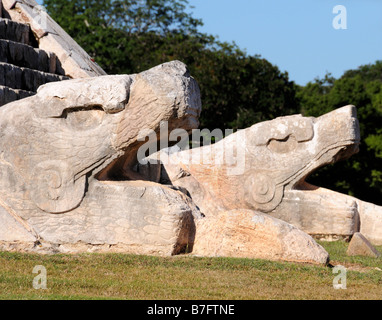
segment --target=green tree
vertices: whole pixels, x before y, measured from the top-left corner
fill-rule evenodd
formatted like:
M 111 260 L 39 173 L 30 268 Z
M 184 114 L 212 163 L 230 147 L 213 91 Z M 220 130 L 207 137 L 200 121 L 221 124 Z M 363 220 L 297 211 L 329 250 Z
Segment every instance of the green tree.
M 311 177 L 310 182 L 356 196 L 367 201 L 382 204 L 381 192 L 382 188 L 382 62 L 378 61 L 374 64 L 362 66 L 354 70 L 349 70 L 339 79 L 335 79 L 329 74 L 322 79 L 316 79 L 305 86 L 297 86 L 290 81 L 286 72 L 282 73 L 278 68 L 259 56 L 252 56 L 247 54 L 233 43 L 220 42 L 215 37 L 198 32 L 198 27 L 202 25 L 202 21 L 194 18 L 189 12 L 190 7 L 187 0 L 44 0 L 44 4 L 50 14 L 91 56 L 109 74 L 136 73 L 165 62 L 177 59 L 187 63 L 191 74 L 198 82 L 201 90 L 203 109 L 200 120 L 202 128 L 216 129 L 237 128 L 244 128 L 258 122 L 289 114 L 300 112 L 307 116 L 318 116 L 344 105 L 353 104 L 357 106 L 362 140 L 359 153 L 347 161 L 323 168 Z
M 317 79 L 313 83 L 309 83 L 304 87 L 299 87 L 298 94 L 302 112 L 308 116 L 317 116 L 345 105 L 352 104 L 356 106 L 360 125 L 361 137 L 360 152 L 352 157 L 347 161 L 323 168 L 311 177 L 310 182 L 356 196 L 366 201 L 382 204 L 382 117 L 382 62 L 378 61 L 374 64 L 367 65 L 345 72 L 340 79 L 336 80 L 328 75 L 323 80 Z
M 278 68 L 259 56 L 249 56 L 234 44 L 220 42 L 215 37 L 198 32 L 198 27 L 202 24 L 201 20 L 193 18 L 187 11 L 190 7 L 187 0 L 45 0 L 44 4 L 50 14 L 93 58 L 108 74 L 136 73 L 171 60 L 180 60 L 187 64 L 191 74 L 198 82 L 201 90 L 203 109 L 200 120 L 201 127 L 210 129 L 221 128 L 244 128 L 256 122 L 270 119 L 278 116 L 298 112 L 298 105 L 295 99 L 295 87 L 293 82 L 289 81 L 287 73 L 281 73 Z

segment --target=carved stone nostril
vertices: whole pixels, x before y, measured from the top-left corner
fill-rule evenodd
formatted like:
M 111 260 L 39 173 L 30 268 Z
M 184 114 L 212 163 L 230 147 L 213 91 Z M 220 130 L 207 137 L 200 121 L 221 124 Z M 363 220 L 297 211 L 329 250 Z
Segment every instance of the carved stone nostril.
M 276 188 L 275 184 L 271 178 L 264 174 L 259 172 L 252 173 L 247 179 L 246 184 L 250 191 L 247 196 L 247 201 L 251 202 L 255 202 L 259 204 L 265 204 L 269 202 L 274 198 L 275 194 Z
M 256 194 L 262 195 L 266 195 L 269 190 L 269 186 L 265 184 L 261 185 L 259 185 L 255 186 L 255 190 L 254 190 Z
M 62 183 L 61 177 L 55 172 L 53 171 L 49 171 L 44 175 L 43 179 L 48 187 L 53 189 L 57 189 L 61 187 Z

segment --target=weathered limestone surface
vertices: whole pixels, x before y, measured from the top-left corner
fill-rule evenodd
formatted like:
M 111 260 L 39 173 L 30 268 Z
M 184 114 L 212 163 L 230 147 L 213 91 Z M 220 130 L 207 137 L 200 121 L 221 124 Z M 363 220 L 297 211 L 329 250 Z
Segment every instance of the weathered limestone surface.
M 211 255 L 242 256 L 319 263 L 326 263 L 329 258 L 325 250 L 316 244 L 311 237 L 287 223 L 251 210 L 233 211 L 204 217 L 185 188 L 145 181 L 142 172 L 136 172 L 138 150 L 146 143 L 145 135 L 148 131 L 155 134 L 155 143 L 169 137 L 163 137 L 161 130 L 164 120 L 169 130 L 181 128 L 189 132 L 198 127 L 198 119 L 201 109 L 200 93 L 197 83 L 189 74 L 184 64 L 174 61 L 135 75 L 104 76 L 45 84 L 39 88 L 37 95 L 5 105 L 0 111 L 2 136 L 0 140 L 0 204 L 4 210 L 0 211 L 4 224 L 0 238 L 0 247 L 7 250 L 35 250 L 57 252 L 75 252 L 97 247 L 102 250 L 168 255 L 194 250 L 195 254 Z M 224 236 L 225 248 L 218 249 L 218 234 Z
M 36 237 L 28 230 L 25 227 L 19 217 L 11 215 L 9 211 L 7 211 L 4 207 L 0 206 L 0 222 L 1 220 L 0 229 L 0 241 L 11 242 L 22 242 L 26 243 L 30 242 L 34 243 L 36 241 Z
M 36 92 L 39 87 L 43 84 L 48 82 L 52 82 L 64 80 L 68 79 L 67 77 L 38 71 L 32 69 L 21 67 L 16 66 L 11 64 L 5 63 L 0 62 L 0 85 L 8 87 L 14 89 L 20 89 L 25 91 Z
M 0 105 L 3 105 L 11 102 L 17 100 L 25 98 L 33 95 L 36 93 L 18 89 L 14 89 L 3 86 L 0 85 Z
M 184 251 L 195 235 L 194 219 L 201 218 L 201 214 L 189 197 L 175 187 L 140 181 L 125 181 L 135 176 L 130 170 L 137 160 L 134 151 L 145 142 L 139 140 L 139 132 L 142 126 L 159 133 L 160 120 L 166 120 L 173 127 L 181 126 L 187 130 L 196 128 L 201 107 L 199 88 L 182 63 L 175 61 L 136 75 L 105 76 L 52 83 L 41 86 L 35 96 L 7 104 L 0 109 L 0 124 L 2 135 L 0 141 L 0 214 L 1 221 L 0 238 L 3 248 L 8 248 L 6 243 L 12 243 L 11 248 L 21 248 L 25 250 L 39 249 L 42 243 L 44 250 L 50 246 L 55 250 L 82 250 L 88 245 L 98 246 L 137 253 L 170 255 Z
M 17 66 L 54 74 L 56 73 L 56 58 L 55 54 L 30 46 L 21 43 L 5 40 L 0 39 L 0 62 L 11 64 Z
M 61 63 L 65 74 L 71 78 L 80 78 L 97 76 L 106 74 L 73 39 L 45 12 L 42 7 L 37 4 L 34 0 L 2 0 L 3 4 L 3 9 L 7 14 L 11 20 L 29 25 L 37 39 L 39 44 L 39 48 L 43 50 L 55 53 Z
M 58 245 L 85 243 L 95 245 L 109 245 L 117 248 L 121 245 L 127 248 L 126 252 L 135 252 L 143 254 L 153 254 L 170 255 L 183 252 L 187 243 L 194 237 L 195 233 L 193 214 L 198 214 L 197 209 L 192 207 L 184 200 L 185 196 L 175 189 L 168 188 L 155 184 L 136 182 L 105 182 L 93 181 L 87 195 L 83 200 L 80 207 L 63 214 L 55 214 L 34 211 L 22 216 L 39 236 L 40 241 Z
M 0 14 L 0 106 L 10 102 L 24 98 L 35 94 L 39 86 L 48 82 L 65 80 L 69 78 L 63 75 L 65 74 L 58 59 L 54 53 L 47 51 L 38 48 L 38 43 L 33 34 L 29 25 L 3 18 Z M 6 10 L 3 14 L 7 14 Z
M 20 43 L 34 47 L 38 45 L 29 26 L 25 24 L 16 22 L 9 19 L 4 18 L 0 20 L 0 39 L 7 39 L 14 42 Z
M 347 252 L 347 255 L 351 256 L 358 255 L 367 256 L 376 258 L 380 256 L 380 253 L 373 246 L 362 234 L 358 232 L 353 235 L 353 236 L 349 244 Z
M 207 256 L 222 256 L 254 258 L 325 264 L 329 262 L 329 254 L 307 234 L 295 227 L 283 221 L 265 214 L 246 209 L 221 212 L 217 215 L 198 220 L 196 223 L 196 237 L 192 252 L 196 255 Z
M 39 86 L 49 82 L 65 80 L 72 78 L 82 78 L 102 75 L 106 74 L 72 38 L 50 18 L 45 9 L 32 0 L 1 0 L 0 25 L 0 86 L 4 87 L 0 92 L 0 106 L 36 93 Z
M 310 235 L 336 235 L 351 236 L 363 228 L 370 233 L 372 224 L 375 239 L 379 239 L 381 222 L 378 218 L 379 209 L 353 198 L 307 184 L 305 178 L 319 167 L 350 156 L 357 151 L 360 138 L 355 106 L 346 106 L 316 119 L 294 115 L 260 123 L 231 135 L 214 145 L 172 153 L 168 149 L 150 157 L 160 157 L 162 164 L 138 164 L 147 155 L 139 153 L 145 145 L 155 146 L 168 139 L 173 129 L 182 128 L 187 134 L 197 127 L 201 108 L 199 87 L 182 62 L 173 61 L 135 75 L 117 75 L 53 82 L 40 86 L 36 95 L 4 106 L 0 111 L 0 221 L 4 221 L 0 231 L 0 248 L 60 252 L 78 252 L 93 249 L 149 254 L 169 255 L 187 252 L 197 255 L 245 257 L 327 264 L 328 254 Z M 163 135 L 164 124 L 168 132 Z
M 317 118 L 305 118 L 300 115 L 283 117 L 261 123 L 231 135 L 214 145 L 175 153 L 168 156 L 164 151 L 155 156 L 163 162 L 161 179 L 170 181 L 175 185 L 187 189 L 197 205 L 206 216 L 219 215 L 226 210 L 250 209 L 262 212 L 287 222 L 312 235 L 319 236 L 350 236 L 361 230 L 374 244 L 382 244 L 382 208 L 336 192 L 307 184 L 304 179 L 320 167 L 348 157 L 357 152 L 360 139 L 359 128 L 355 106 L 346 106 Z
M 365 202 L 358 199 L 353 200 L 357 202 L 358 209 L 360 216 L 360 232 L 364 235 L 375 245 L 382 245 L 382 230 L 381 226 L 382 216 L 382 207 L 375 205 L 371 203 Z

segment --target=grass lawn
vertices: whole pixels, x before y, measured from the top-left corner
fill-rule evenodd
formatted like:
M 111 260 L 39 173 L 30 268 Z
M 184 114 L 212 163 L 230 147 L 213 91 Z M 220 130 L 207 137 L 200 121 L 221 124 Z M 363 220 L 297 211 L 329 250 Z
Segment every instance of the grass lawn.
M 117 254 L 43 255 L 0 252 L 0 299 L 106 299 L 181 300 L 185 299 L 198 300 L 226 300 L 293 299 L 382 299 L 382 258 L 349 257 L 345 254 L 348 244 L 344 242 L 320 242 L 331 255 L 331 265 L 341 265 L 347 267 L 347 290 L 337 290 L 333 288 L 333 280 L 336 276 L 330 267 L 249 259 L 223 258 L 204 258 L 188 256 L 179 256 L 166 258 Z M 33 279 L 38 275 L 32 272 L 36 265 L 45 266 L 47 273 L 47 289 L 33 289 Z M 376 248 L 382 253 L 382 247 Z

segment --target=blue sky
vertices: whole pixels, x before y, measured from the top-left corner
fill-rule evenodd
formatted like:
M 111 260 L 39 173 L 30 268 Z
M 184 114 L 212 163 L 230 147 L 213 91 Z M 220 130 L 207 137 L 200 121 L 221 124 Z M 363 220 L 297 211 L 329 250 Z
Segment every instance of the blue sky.
M 235 42 L 241 49 L 245 49 L 248 54 L 259 54 L 273 64 L 277 65 L 281 71 L 287 71 L 291 80 L 303 85 L 317 77 L 323 78 L 328 71 L 337 79 L 347 70 L 356 68 L 361 65 L 373 63 L 377 60 L 382 60 L 382 0 L 189 0 L 189 4 L 195 7 L 191 11 L 194 17 L 202 19 L 204 26 L 199 30 L 219 37 L 220 41 Z M 332 22 L 340 12 L 333 14 L 333 8 L 339 4 L 346 8 L 346 29 L 335 29 Z
M 221 41 L 234 42 L 241 48 L 251 55 L 259 54 L 273 64 L 278 66 L 281 71 L 287 71 L 290 79 L 301 85 L 313 80 L 317 77 L 322 78 L 329 72 L 336 78 L 340 77 L 344 71 L 356 68 L 361 65 L 373 63 L 377 60 L 382 60 L 382 0 L 189 0 L 189 4 L 195 7 L 191 11 L 194 17 L 202 20 L 204 24 L 200 31 L 217 36 Z M 339 4 L 346 8 L 347 20 L 347 29 L 333 29 L 333 21 L 338 14 L 333 13 L 333 8 Z M 42 4 L 42 0 L 36 1 Z

